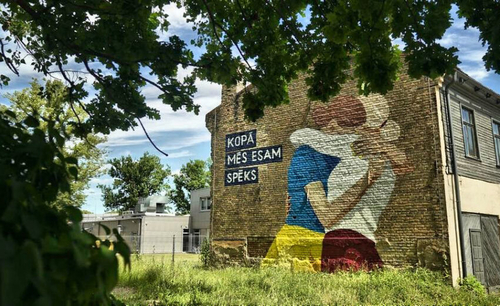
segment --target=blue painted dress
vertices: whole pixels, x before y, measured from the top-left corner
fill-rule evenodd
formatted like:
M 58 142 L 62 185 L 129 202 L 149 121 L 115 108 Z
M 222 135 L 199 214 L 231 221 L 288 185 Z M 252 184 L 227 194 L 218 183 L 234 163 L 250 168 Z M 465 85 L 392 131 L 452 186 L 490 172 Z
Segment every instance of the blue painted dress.
M 324 233 L 325 229 L 317 217 L 306 195 L 304 187 L 311 182 L 322 181 L 325 191 L 328 195 L 328 179 L 332 171 L 340 163 L 340 158 L 333 156 L 320 153 L 312 148 L 308 145 L 302 145 L 296 149 L 291 161 L 288 171 L 288 194 L 290 198 L 290 210 L 285 224 L 300 226 L 315 231 Z

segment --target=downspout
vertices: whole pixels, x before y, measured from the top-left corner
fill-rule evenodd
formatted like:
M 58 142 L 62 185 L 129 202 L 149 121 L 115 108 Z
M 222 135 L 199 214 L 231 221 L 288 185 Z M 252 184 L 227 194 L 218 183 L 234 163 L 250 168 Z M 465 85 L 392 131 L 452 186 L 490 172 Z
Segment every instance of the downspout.
M 216 153 L 215 153 L 217 142 L 217 109 L 215 109 L 214 114 L 214 130 L 213 128 L 214 141 L 212 149 L 213 154 L 212 167 L 211 171 L 212 177 L 211 198 L 212 204 L 211 202 L 210 221 L 210 227 L 208 237 L 210 243 L 211 241 L 213 225 L 213 217 L 214 213 L 213 213 L 215 205 L 214 204 L 214 197 L 213 197 L 215 190 L 215 157 Z M 211 247 L 211 242 L 210 245 Z
M 465 278 L 467 274 L 466 262 L 465 257 L 465 248 L 463 228 L 463 224 L 461 204 L 460 187 L 458 172 L 458 169 L 456 161 L 455 141 L 454 139 L 452 119 L 451 112 L 451 107 L 449 99 L 449 88 L 458 80 L 458 74 L 456 70 L 451 81 L 451 82 L 446 85 L 444 89 L 444 97 L 446 102 L 447 110 L 448 124 L 448 128 L 450 133 L 451 147 L 451 163 L 454 179 L 456 204 L 457 210 L 458 234 L 459 234 L 461 259 L 462 273 L 461 277 Z

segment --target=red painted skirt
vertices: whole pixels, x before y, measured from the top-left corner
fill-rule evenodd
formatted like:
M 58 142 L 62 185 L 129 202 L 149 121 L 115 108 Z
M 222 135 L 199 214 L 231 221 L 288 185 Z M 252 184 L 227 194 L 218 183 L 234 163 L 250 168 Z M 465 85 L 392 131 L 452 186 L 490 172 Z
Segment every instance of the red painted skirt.
M 325 272 L 333 272 L 337 270 L 350 270 L 354 271 L 363 270 L 371 270 L 382 267 L 383 263 L 375 247 L 375 242 L 361 234 L 353 230 L 347 229 L 338 229 L 327 233 L 324 238 L 323 243 L 321 263 L 321 270 Z

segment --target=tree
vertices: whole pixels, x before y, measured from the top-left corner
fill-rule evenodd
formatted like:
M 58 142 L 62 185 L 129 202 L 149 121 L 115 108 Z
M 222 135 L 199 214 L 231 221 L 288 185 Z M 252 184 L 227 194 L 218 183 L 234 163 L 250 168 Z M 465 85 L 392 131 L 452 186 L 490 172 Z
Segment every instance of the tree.
M 65 156 L 64 147 L 70 137 L 57 127 L 57 117 L 52 119 L 42 117 L 38 119 L 29 115 L 23 120 L 19 120 L 14 112 L 3 108 L 0 112 L 0 189 L 2 200 L 0 207 L 0 248 L 2 252 L 0 259 L 0 305 L 104 305 L 119 304 L 110 293 L 118 281 L 118 262 L 117 253 L 121 255 L 126 265 L 130 267 L 130 250 L 117 231 L 113 232 L 117 240 L 113 242 L 113 248 L 110 240 L 102 240 L 87 232 L 81 230 L 82 214 L 76 207 L 67 205 L 55 210 L 52 204 L 61 192 L 70 192 L 71 183 L 78 175 L 77 159 Z M 104 228 L 110 234 L 109 229 Z
M 115 129 L 126 129 L 136 124 L 134 119 L 144 117 L 159 118 L 158 111 L 146 105 L 144 96 L 139 92 L 148 83 L 161 91 L 158 98 L 176 110 L 182 108 L 197 112 L 199 107 L 193 103 L 195 77 L 233 86 L 239 81 L 252 84 L 256 90 L 244 92 L 243 104 L 247 117 L 255 119 L 263 115 L 264 106 L 275 106 L 288 102 L 287 84 L 301 72 L 307 72 L 308 97 L 325 101 L 339 92 L 341 85 L 351 77 L 357 78 L 360 92 L 366 94 L 373 92 L 385 93 L 392 88 L 400 67 L 399 50 L 391 45 L 391 38 L 401 38 L 404 42 L 409 75 L 416 77 L 424 75 L 434 78 L 451 72 L 458 63 L 455 47 L 445 48 L 437 42 L 451 25 L 450 11 L 454 3 L 458 6 L 458 14 L 466 20 L 465 27 L 476 27 L 480 32 L 481 42 L 488 46 L 484 59 L 487 70 L 500 71 L 500 40 L 496 19 L 500 6 L 497 0 L 446 0 L 440 1 L 382 0 L 376 1 L 354 0 L 325 1 L 299 0 L 290 1 L 256 0 L 169 1 L 149 0 L 140 2 L 85 0 L 62 1 L 20 0 L 14 1 L 0 0 L 3 6 L 0 20 L 5 34 L 0 41 L 1 59 L 15 73 L 19 73 L 19 66 L 24 65 L 24 53 L 29 54 L 34 61 L 32 68 L 49 76 L 58 71 L 69 85 L 72 104 L 86 96 L 84 72 L 90 75 L 97 94 L 85 107 L 90 117 L 81 128 L 82 134 L 92 130 L 105 133 Z M 186 20 L 193 22 L 198 38 L 188 43 L 169 31 L 167 4 L 184 5 Z M 193 72 L 181 82 L 176 78 L 179 67 L 194 67 Z M 198 46 L 201 55 L 196 58 L 190 48 Z M 168 38 L 162 41 L 158 35 L 163 31 Z M 9 79 L 4 75 L 1 80 L 8 85 Z M 351 62 L 353 66 L 352 74 L 348 71 Z
M 21 122 L 30 116 L 41 122 L 39 128 L 46 134 L 48 130 L 48 123 L 55 120 L 54 128 L 65 134 L 69 137 L 63 148 L 63 155 L 67 158 L 74 158 L 78 160 L 78 177 L 71 180 L 70 185 L 71 192 L 59 192 L 56 200 L 51 204 L 61 208 L 65 205 L 72 205 L 80 208 L 84 203 L 86 198 L 84 191 L 88 188 L 90 180 L 94 177 L 103 174 L 102 167 L 104 163 L 103 157 L 107 153 L 103 150 L 96 147 L 107 140 L 104 137 L 93 134 L 88 134 L 84 140 L 75 136 L 74 127 L 81 121 L 88 120 L 88 116 L 79 105 L 75 105 L 72 110 L 67 103 L 67 89 L 61 81 L 47 81 L 44 88 L 36 80 L 30 83 L 32 87 L 6 95 L 12 104 L 8 107 L 2 105 L 1 108 L 8 109 L 14 112 L 17 122 Z M 47 118 L 48 122 L 44 122 L 41 118 Z
M 255 90 L 244 91 L 243 104 L 247 118 L 255 119 L 262 115 L 265 106 L 276 106 L 287 102 L 287 84 L 301 72 L 308 72 L 309 97 L 324 100 L 337 93 L 347 78 L 356 77 L 361 93 L 385 92 L 391 88 L 400 65 L 397 50 L 391 46 L 390 37 L 403 38 L 410 75 L 435 77 L 452 71 L 458 61 L 455 48 L 443 48 L 437 41 L 451 24 L 449 12 L 452 4 L 458 5 L 458 14 L 466 19 L 466 27 L 478 27 L 482 44 L 489 46 L 483 59 L 488 70 L 500 71 L 500 37 L 496 20 L 500 4 L 495 0 L 446 0 L 440 1 L 382 0 L 296 1 L 248 0 L 175 1 L 178 5 L 185 4 L 187 19 L 193 22 L 200 36 L 192 42 L 200 48 L 202 55 L 195 58 L 187 43 L 169 31 L 167 4 L 175 2 L 161 0 L 127 1 L 74 0 L 70 1 L 36 0 L 0 0 L 1 10 L 0 61 L 17 76 L 25 64 L 47 76 L 62 76 L 68 87 L 67 103 L 71 107 L 79 104 L 90 118 L 75 125 L 75 134 L 84 138 L 88 133 L 106 133 L 118 129 L 127 130 L 143 117 L 159 118 L 159 112 L 146 104 L 141 90 L 147 83 L 160 89 L 159 99 L 173 108 L 197 112 L 199 107 L 193 103 L 195 77 L 233 86 L 240 81 L 253 84 Z M 46 133 L 39 128 L 40 122 L 32 114 L 20 123 L 12 112 L 0 111 L 0 190 L 4 205 L 0 206 L 0 250 L 6 250 L 0 260 L 2 303 L 6 305 L 42 303 L 58 305 L 70 303 L 105 305 L 112 302 L 111 291 L 116 282 L 117 270 L 116 252 L 127 256 L 119 238 L 111 251 L 108 240 L 97 244 L 98 239 L 78 230 L 81 213 L 70 206 L 57 212 L 49 207 L 60 191 L 70 191 L 70 180 L 78 175 L 75 159 L 64 157 L 63 146 L 67 136 L 55 127 L 56 121 L 42 119 L 48 126 Z M 192 74 L 180 81 L 176 78 L 180 67 L 194 67 Z M 82 102 L 89 93 L 84 84 L 91 81 L 97 94 L 87 103 Z M 5 86 L 9 84 L 9 76 L 0 74 L 0 82 Z M 308 14 L 307 22 L 301 22 L 298 16 Z M 161 41 L 158 35 L 162 30 L 168 39 Z M 345 72 L 352 61 L 353 73 Z M 27 55 L 33 62 L 24 61 Z
M 170 198 L 176 207 L 177 213 L 182 214 L 187 214 L 190 210 L 190 193 L 194 190 L 210 186 L 210 182 L 211 178 L 210 173 L 210 162 L 201 160 L 192 160 L 181 167 L 179 174 L 173 174 L 175 189 L 170 192 Z
M 139 198 L 144 198 L 156 194 L 167 189 L 166 179 L 171 173 L 169 166 L 164 168 L 160 161 L 159 157 L 151 155 L 147 152 L 138 160 L 133 160 L 130 155 L 125 157 L 117 158 L 110 160 L 111 167 L 107 172 L 114 180 L 112 186 L 98 185 L 103 194 L 102 197 L 106 209 L 123 211 L 133 209 L 138 202 Z

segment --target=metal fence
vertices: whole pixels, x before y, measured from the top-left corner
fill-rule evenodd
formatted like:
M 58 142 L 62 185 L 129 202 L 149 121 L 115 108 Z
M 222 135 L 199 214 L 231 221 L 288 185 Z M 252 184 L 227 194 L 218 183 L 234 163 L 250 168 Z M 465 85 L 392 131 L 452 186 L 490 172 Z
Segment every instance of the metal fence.
M 162 236 L 153 236 L 147 235 L 143 236 L 139 235 L 130 235 L 132 236 L 122 235 L 122 236 L 129 246 L 133 253 L 144 254 L 153 254 L 176 253 L 200 253 L 202 244 L 204 240 L 208 239 L 208 236 L 204 236 L 196 234 L 185 234 L 181 236 L 174 235 Z M 106 238 L 105 236 L 100 238 Z

